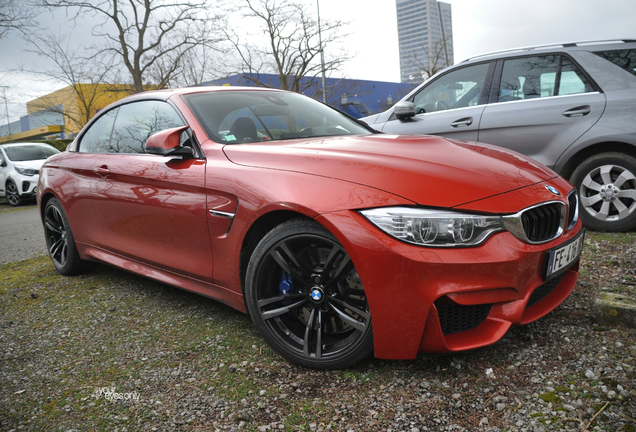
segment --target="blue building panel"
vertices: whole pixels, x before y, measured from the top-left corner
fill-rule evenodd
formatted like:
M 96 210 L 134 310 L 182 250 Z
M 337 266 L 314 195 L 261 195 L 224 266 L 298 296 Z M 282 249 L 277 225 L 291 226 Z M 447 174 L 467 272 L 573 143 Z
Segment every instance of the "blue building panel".
M 20 130 L 20 121 L 15 121 L 1 126 L 0 127 L 0 137 L 10 136 L 10 135 L 22 132 L 22 130 Z
M 359 118 L 384 111 L 416 87 L 417 84 L 347 79 L 327 78 L 326 83 L 328 104 L 349 114 L 356 118 Z M 203 83 L 204 86 L 242 86 L 255 87 L 258 85 L 253 80 L 241 74 L 236 74 L 228 77 Z M 322 101 L 321 81 L 319 77 L 306 77 L 301 79 L 300 86 L 304 95 Z M 272 88 L 281 88 L 279 75 L 274 74 L 260 74 L 254 78 L 264 86 Z M 293 80 L 294 76 L 288 79 Z
M 64 118 L 62 114 L 62 104 L 59 104 L 50 108 L 37 111 L 29 115 L 29 122 L 30 128 L 26 130 L 28 130 L 42 127 L 52 125 L 64 125 Z
M 33 129 L 55 125 L 64 126 L 64 118 L 62 114 L 62 103 L 51 108 L 37 111 L 28 115 L 20 117 L 20 119 L 9 124 L 0 126 L 0 137 L 4 137 L 21 132 L 26 132 Z M 65 136 L 62 132 L 62 138 Z
M 29 115 L 25 115 L 27 116 L 20 117 L 20 122 L 21 128 L 20 132 L 26 131 L 30 130 Z

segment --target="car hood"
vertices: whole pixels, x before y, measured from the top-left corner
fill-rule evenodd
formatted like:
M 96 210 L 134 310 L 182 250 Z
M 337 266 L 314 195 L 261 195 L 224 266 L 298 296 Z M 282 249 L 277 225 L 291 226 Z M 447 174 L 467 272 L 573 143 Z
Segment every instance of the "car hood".
M 381 114 L 373 114 L 373 115 L 360 118 L 359 120 L 364 122 L 369 125 L 374 124 L 376 123 L 377 119 L 380 115 Z
M 27 168 L 35 169 L 39 170 L 42 166 L 46 160 L 47 159 L 38 159 L 40 160 L 22 161 L 18 161 L 12 162 L 15 166 Z
M 224 151 L 229 160 L 239 165 L 290 171 L 327 177 L 372 187 L 407 199 L 418 204 L 449 208 L 511 191 L 557 177 L 556 173 L 535 161 L 520 154 L 489 145 L 463 141 L 456 141 L 434 136 L 398 135 L 376 134 L 378 135 L 332 137 L 321 139 L 282 141 L 267 143 L 232 145 L 225 146 Z

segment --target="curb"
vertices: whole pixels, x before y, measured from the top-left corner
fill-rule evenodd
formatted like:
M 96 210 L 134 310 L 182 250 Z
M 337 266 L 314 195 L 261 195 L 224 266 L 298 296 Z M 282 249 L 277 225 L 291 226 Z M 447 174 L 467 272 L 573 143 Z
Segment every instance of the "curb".
M 591 317 L 593 321 L 601 325 L 622 326 L 636 328 L 636 299 L 623 294 L 605 293 L 601 293 L 593 302 L 591 310 Z

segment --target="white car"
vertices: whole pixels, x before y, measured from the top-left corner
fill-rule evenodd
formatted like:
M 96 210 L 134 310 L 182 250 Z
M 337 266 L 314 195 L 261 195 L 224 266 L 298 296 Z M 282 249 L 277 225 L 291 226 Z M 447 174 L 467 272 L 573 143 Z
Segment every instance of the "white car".
M 45 160 L 52 155 L 59 153 L 57 149 L 47 144 L 33 143 L 0 144 L 0 197 L 5 197 L 11 206 L 15 206 L 19 205 L 21 201 L 35 198 L 36 189 L 39 178 L 39 171 Z

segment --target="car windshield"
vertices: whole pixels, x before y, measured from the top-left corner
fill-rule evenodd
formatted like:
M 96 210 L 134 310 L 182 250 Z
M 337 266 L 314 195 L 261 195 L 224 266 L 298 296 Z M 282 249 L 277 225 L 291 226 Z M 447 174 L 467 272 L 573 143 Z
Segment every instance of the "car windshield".
M 313 137 L 370 134 L 374 132 L 337 111 L 312 99 L 298 94 L 268 91 L 248 91 L 241 90 L 198 93 L 182 96 L 211 139 L 220 143 L 231 144 L 282 140 Z
M 11 146 L 3 147 L 7 155 L 8 159 L 15 162 L 24 161 L 43 160 L 59 152 L 55 148 L 36 144 L 37 145 L 29 145 Z

